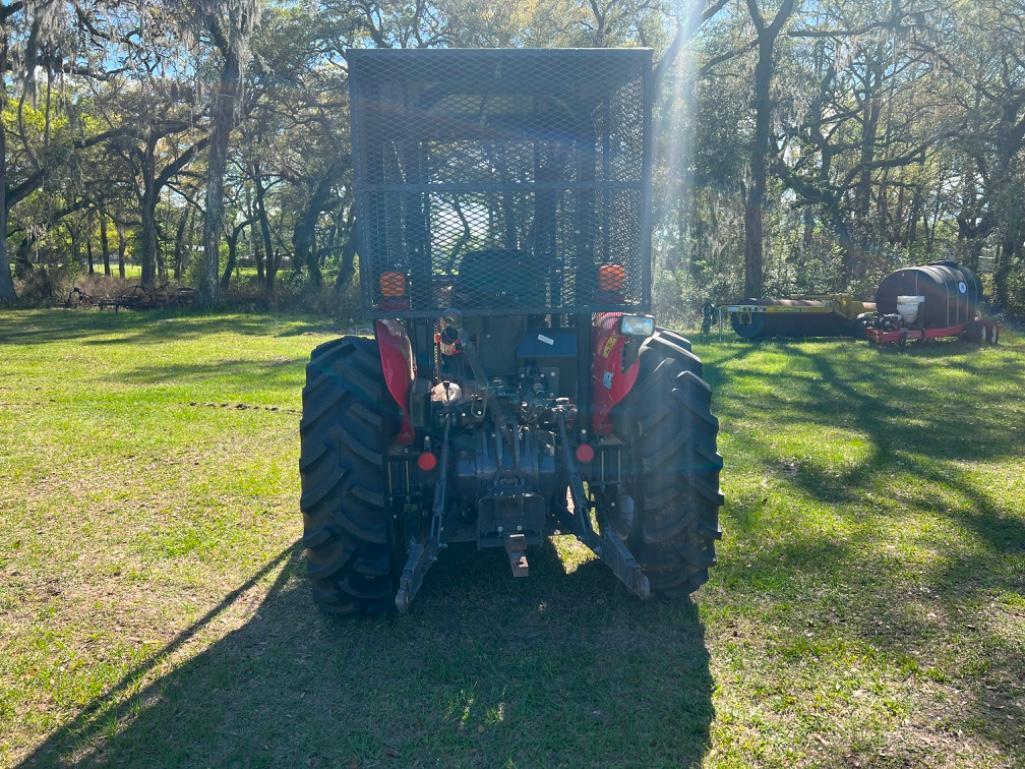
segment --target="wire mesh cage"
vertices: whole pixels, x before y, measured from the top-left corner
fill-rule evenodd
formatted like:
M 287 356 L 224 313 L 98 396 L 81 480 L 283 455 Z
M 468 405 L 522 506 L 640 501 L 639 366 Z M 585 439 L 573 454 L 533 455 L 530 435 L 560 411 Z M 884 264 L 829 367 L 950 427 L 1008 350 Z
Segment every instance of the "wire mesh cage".
M 469 314 L 566 313 L 647 309 L 650 303 L 650 95 L 651 51 L 644 49 L 502 50 L 436 49 L 432 50 L 355 50 L 348 53 L 358 244 L 365 309 L 374 317 L 434 316 L 450 306 Z

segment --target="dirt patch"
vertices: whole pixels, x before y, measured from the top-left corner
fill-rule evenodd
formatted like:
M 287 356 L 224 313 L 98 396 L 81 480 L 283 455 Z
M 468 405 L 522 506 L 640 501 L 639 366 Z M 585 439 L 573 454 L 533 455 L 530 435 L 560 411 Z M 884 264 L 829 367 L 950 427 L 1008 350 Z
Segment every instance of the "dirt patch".
M 212 408 L 241 411 L 250 410 L 266 411 L 280 413 L 301 415 L 301 410 L 287 408 L 275 406 L 264 406 L 242 403 L 216 403 L 210 402 L 204 403 L 193 401 L 188 406 L 199 408 Z

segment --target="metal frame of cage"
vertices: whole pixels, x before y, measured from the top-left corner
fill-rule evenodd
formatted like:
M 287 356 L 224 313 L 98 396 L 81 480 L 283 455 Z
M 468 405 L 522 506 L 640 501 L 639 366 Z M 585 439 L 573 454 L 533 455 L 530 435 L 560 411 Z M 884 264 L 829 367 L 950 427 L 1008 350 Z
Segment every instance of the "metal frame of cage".
M 348 52 L 356 226 L 364 309 L 370 317 L 435 317 L 451 303 L 468 315 L 574 313 L 649 310 L 651 295 L 651 51 L 647 49 L 447 49 L 401 50 L 360 49 Z M 497 265 L 515 254 L 533 261 L 510 275 L 543 273 L 543 292 L 535 287 L 474 301 L 453 301 L 466 255 L 490 252 Z M 457 164 L 465 159 L 471 172 L 476 161 L 469 150 L 460 155 L 460 140 L 487 155 L 489 143 L 521 162 L 528 146 L 534 160 L 531 171 L 515 179 L 493 159 L 475 169 L 504 172 L 505 179 L 467 178 Z M 457 226 L 451 218 L 457 213 L 463 235 L 472 230 L 460 200 L 487 200 L 487 225 L 481 225 L 485 210 L 479 202 L 470 211 L 480 248 L 443 252 Z M 382 275 L 399 273 L 410 287 L 404 303 L 382 295 Z M 620 292 L 606 291 L 597 274 L 603 264 L 625 267 Z M 619 108 L 634 121 L 624 128 L 612 120 L 615 98 L 623 99 Z M 473 100 L 479 100 L 481 118 L 475 123 L 465 108 Z M 537 104 L 564 99 L 562 110 L 542 111 Z M 489 242 L 503 225 L 512 244 Z M 492 218 L 500 199 L 507 222 L 500 226 Z M 530 99 L 531 109 L 517 112 L 513 107 Z M 500 111 L 503 99 L 510 106 L 507 118 Z M 508 214 L 518 206 L 521 218 Z M 556 171 L 556 178 L 536 178 Z M 455 178 L 438 178 L 441 170 Z

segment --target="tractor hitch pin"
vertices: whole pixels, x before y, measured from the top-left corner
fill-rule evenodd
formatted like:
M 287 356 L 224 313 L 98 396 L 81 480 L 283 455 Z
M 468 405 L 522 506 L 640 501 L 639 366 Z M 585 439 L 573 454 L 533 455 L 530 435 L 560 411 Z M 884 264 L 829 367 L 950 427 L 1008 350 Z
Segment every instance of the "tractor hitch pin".
M 513 576 L 516 577 L 525 577 L 529 576 L 529 565 L 526 553 L 527 545 L 525 536 L 521 533 L 509 534 L 505 539 L 505 548 L 509 561 Z

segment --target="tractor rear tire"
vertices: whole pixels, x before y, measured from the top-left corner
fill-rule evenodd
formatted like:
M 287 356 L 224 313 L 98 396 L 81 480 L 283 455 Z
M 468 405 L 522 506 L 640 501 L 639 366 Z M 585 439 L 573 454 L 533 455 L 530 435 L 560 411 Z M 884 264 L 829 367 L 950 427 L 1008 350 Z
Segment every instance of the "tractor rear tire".
M 314 600 L 320 609 L 330 614 L 353 615 L 379 614 L 392 610 L 402 556 L 386 500 L 386 452 L 398 430 L 397 414 L 383 377 L 377 344 L 373 339 L 346 337 L 316 347 L 307 366 L 300 427 L 301 441 L 300 466 L 302 493 L 300 504 L 304 520 L 304 539 Z
M 685 340 L 673 334 L 658 331 L 639 348 L 640 371 L 633 389 L 612 413 L 614 428 L 627 443 L 631 472 L 626 491 L 634 500 L 633 515 L 618 527 L 649 580 L 653 594 L 670 598 L 687 596 L 707 581 L 709 567 L 716 562 L 715 541 L 721 537 L 717 513 L 724 500 L 719 488 L 719 473 L 723 464 L 716 448 L 719 421 L 711 414 L 711 390 L 702 377 L 702 365 Z

